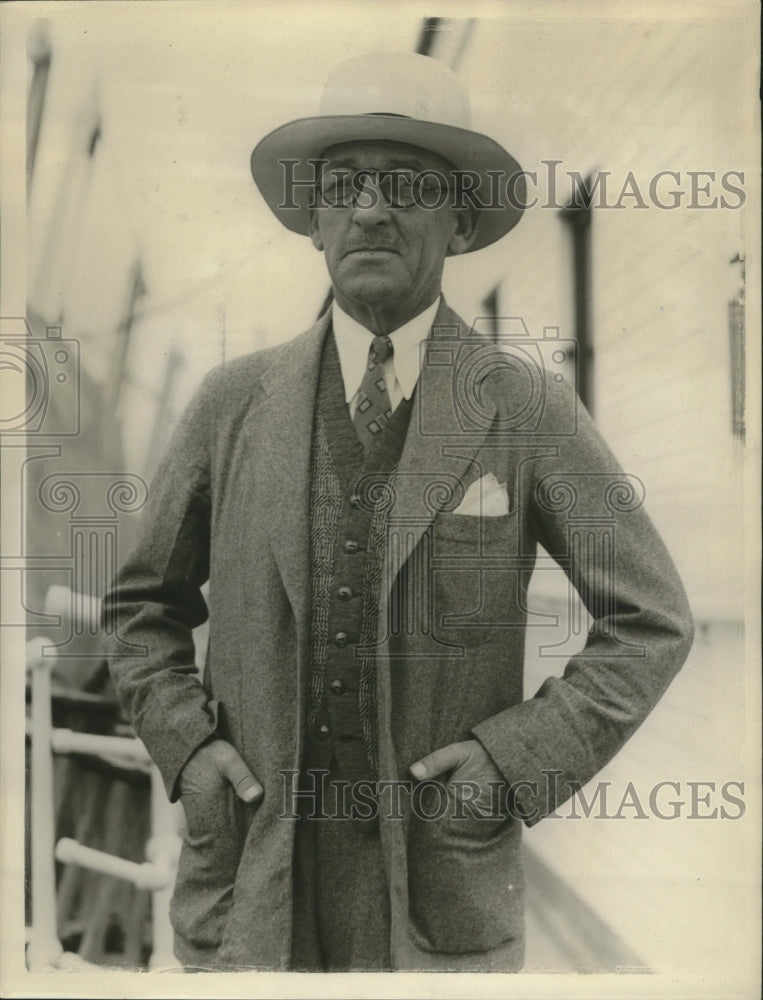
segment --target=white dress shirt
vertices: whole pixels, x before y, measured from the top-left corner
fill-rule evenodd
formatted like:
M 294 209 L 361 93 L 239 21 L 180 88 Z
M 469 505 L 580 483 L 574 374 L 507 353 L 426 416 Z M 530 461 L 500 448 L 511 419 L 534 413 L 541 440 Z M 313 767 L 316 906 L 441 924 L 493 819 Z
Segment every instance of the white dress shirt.
M 384 374 L 393 412 L 404 398 L 409 399 L 413 393 L 420 374 L 422 354 L 421 342 L 427 340 L 440 302 L 439 296 L 433 304 L 407 323 L 390 334 L 393 351 L 384 364 Z M 345 391 L 345 399 L 349 405 L 351 418 L 355 416 L 358 392 L 367 367 L 370 348 L 375 335 L 346 313 L 334 302 L 332 306 L 332 323 L 339 356 Z

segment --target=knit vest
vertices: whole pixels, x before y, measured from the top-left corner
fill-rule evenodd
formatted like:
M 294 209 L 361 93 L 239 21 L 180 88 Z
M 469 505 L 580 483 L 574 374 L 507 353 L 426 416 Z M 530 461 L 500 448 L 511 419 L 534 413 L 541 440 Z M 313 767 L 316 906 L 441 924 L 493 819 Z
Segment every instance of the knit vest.
M 343 777 L 352 782 L 376 776 L 378 761 L 375 645 L 389 506 L 388 478 L 400 459 L 412 407 L 411 400 L 400 402 L 387 428 L 364 456 L 346 405 L 340 362 L 333 334 L 327 334 L 322 355 L 312 446 L 310 507 L 311 619 L 305 752 L 303 763 L 304 768 L 328 768 L 334 757 Z

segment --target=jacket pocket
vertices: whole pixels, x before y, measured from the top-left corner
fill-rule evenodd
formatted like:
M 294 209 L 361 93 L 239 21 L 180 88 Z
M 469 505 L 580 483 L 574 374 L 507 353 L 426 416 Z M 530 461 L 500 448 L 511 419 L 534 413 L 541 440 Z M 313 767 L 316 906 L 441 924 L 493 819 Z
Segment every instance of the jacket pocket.
M 177 934 L 198 948 L 217 948 L 221 942 L 232 902 L 234 884 L 251 814 L 246 815 L 247 807 L 237 799 L 232 788 L 227 785 L 214 792 L 183 795 L 181 799 L 186 818 L 176 884 L 170 908 L 171 922 Z
M 423 950 L 451 954 L 488 951 L 521 934 L 523 927 L 523 884 L 520 854 L 521 827 L 513 818 L 488 819 L 459 817 L 454 811 L 452 795 L 447 813 L 438 819 L 426 820 L 418 816 L 412 816 L 408 839 L 408 870 L 409 916 L 416 942 Z
M 492 641 L 507 622 L 507 610 L 512 603 L 506 577 L 506 562 L 516 549 L 516 516 L 512 514 L 495 517 L 475 517 L 441 512 L 433 523 L 432 548 L 433 624 L 436 638 L 442 642 L 471 647 Z M 511 573 L 512 581 L 516 587 L 516 573 Z

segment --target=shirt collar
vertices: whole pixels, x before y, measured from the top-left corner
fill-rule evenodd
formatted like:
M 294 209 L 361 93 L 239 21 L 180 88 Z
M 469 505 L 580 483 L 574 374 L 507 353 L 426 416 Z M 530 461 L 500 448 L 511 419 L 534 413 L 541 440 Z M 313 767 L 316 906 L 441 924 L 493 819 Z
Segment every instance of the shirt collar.
M 332 318 L 333 330 L 337 346 L 345 389 L 346 402 L 350 402 L 358 391 L 367 365 L 370 345 L 375 335 L 351 317 L 334 301 L 332 305 Z M 408 399 L 412 396 L 420 373 L 421 361 L 420 343 L 429 337 L 431 327 L 440 304 L 440 296 L 428 308 L 389 335 L 394 348 L 392 357 L 394 372 L 404 397 Z

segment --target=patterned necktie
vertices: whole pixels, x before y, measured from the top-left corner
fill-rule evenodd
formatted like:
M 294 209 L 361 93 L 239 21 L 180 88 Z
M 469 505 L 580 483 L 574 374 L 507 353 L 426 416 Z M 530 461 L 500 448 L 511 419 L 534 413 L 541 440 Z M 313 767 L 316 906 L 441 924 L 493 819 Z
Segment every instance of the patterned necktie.
M 358 392 L 356 411 L 353 420 L 357 435 L 365 451 L 368 451 L 376 437 L 383 432 L 392 415 L 391 403 L 385 380 L 384 363 L 394 350 L 390 337 L 375 337 L 370 347 L 368 364 Z

